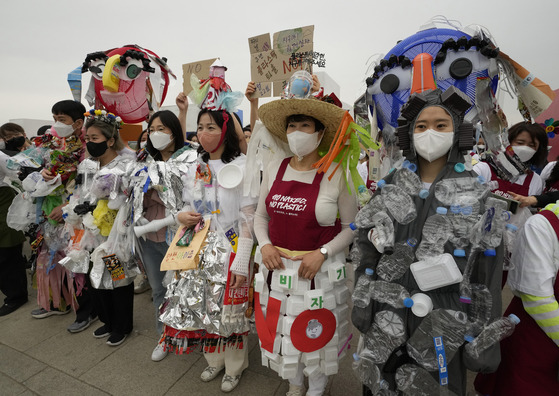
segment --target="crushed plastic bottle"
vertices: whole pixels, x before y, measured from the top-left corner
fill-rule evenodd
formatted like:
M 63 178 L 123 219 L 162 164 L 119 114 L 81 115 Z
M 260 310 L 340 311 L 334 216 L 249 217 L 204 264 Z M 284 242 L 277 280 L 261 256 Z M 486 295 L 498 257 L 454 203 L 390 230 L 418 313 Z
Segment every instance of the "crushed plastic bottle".
M 401 168 L 395 171 L 393 182 L 396 186 L 400 187 L 403 190 L 408 194 L 414 196 L 418 195 L 423 188 L 423 184 L 420 178 L 414 171 L 418 168 L 413 164 L 409 163 L 409 161 L 405 160 Z
M 369 268 L 365 268 L 365 274 L 360 276 L 356 284 L 353 292 L 352 299 L 354 306 L 361 308 L 366 308 L 370 303 L 370 294 L 369 290 L 370 288 L 370 284 L 373 280 L 374 269 Z
M 423 396 L 431 396 L 439 393 L 440 384 L 432 377 L 430 373 L 418 366 L 411 364 L 404 364 L 397 369 L 395 377 L 398 389 L 404 393 L 404 395 Z M 456 396 L 456 394 L 447 389 L 444 389 L 445 395 Z
M 357 197 L 358 203 L 360 208 L 364 207 L 370 200 L 372 196 L 372 194 L 370 190 L 364 185 L 359 185 L 357 193 Z
M 408 224 L 414 220 L 417 216 L 416 206 L 410 196 L 401 188 L 393 184 L 386 184 L 382 179 L 377 185 L 377 187 L 381 188 L 381 195 L 384 203 L 393 218 L 400 224 Z
M 502 317 L 487 325 L 486 325 L 478 336 L 474 338 L 470 335 L 466 335 L 465 338 L 468 343 L 465 347 L 465 352 L 477 360 L 481 353 L 493 345 L 499 342 L 513 333 L 516 325 L 521 321 L 515 314 L 511 314 L 507 317 Z
M 388 282 L 380 280 L 371 280 L 369 292 L 370 294 L 370 298 L 381 303 L 385 303 L 390 305 L 395 308 L 410 308 L 413 304 L 410 294 L 402 285 L 395 283 Z
M 354 224 L 359 228 L 369 228 L 373 227 L 372 219 L 375 214 L 381 211 L 387 212 L 387 209 L 380 194 L 377 194 L 357 213 Z
M 468 325 L 467 334 L 473 336 L 477 336 L 489 321 L 492 313 L 492 296 L 488 289 L 485 285 L 476 283 L 471 285 L 471 304 L 467 305 L 466 310 L 468 317 Z
M 518 231 L 518 227 L 514 224 L 508 223 L 505 226 L 505 231 L 503 236 L 505 248 L 504 260 L 503 265 L 503 270 L 508 271 L 514 268 L 511 259 L 511 255 L 513 251 Z
M 440 309 L 435 309 L 428 314 L 410 337 L 407 343 L 407 349 L 409 356 L 413 358 L 419 365 L 429 371 L 438 371 L 439 365 L 433 339 L 435 337 L 442 336 L 444 341 L 444 345 L 447 364 L 450 363 L 456 352 L 464 342 L 464 337 L 468 325 L 466 313 L 459 311 Z
M 488 197 L 485 202 L 485 212 L 481 219 L 475 226 L 472 231 L 471 237 L 472 245 L 483 247 L 485 256 L 495 256 L 496 254 L 495 248 L 499 246 L 502 240 L 505 224 L 510 218 L 510 212 L 507 211 L 507 203 L 503 200 L 491 197 Z
M 373 395 L 375 395 L 382 389 L 388 389 L 388 383 L 381 379 L 380 371 L 376 364 L 369 359 L 365 356 L 361 356 L 355 352 L 353 355 L 354 361 L 352 365 L 354 373 L 361 382 L 370 389 Z
M 444 207 L 437 207 L 436 211 L 437 213 L 428 217 L 425 222 L 422 232 L 422 240 L 416 252 L 417 259 L 423 260 L 429 257 L 433 257 L 444 253 L 444 245 L 450 237 L 452 232 L 452 225 L 447 216 L 447 209 Z
M 417 244 L 417 239 L 413 238 L 410 238 L 405 241 L 398 242 L 394 246 L 394 251 L 392 255 L 383 255 L 380 260 L 377 266 L 377 273 L 384 281 L 391 282 L 401 278 L 415 259 L 414 249 Z
M 465 196 L 476 197 L 479 199 L 485 198 L 489 193 L 489 189 L 483 178 L 477 177 L 474 178 L 470 177 L 466 177 L 462 178 L 451 178 L 442 180 L 436 183 L 434 191 L 435 196 L 444 206 L 449 206 L 457 202 L 458 197 Z
M 373 216 L 372 221 L 375 228 L 369 234 L 369 239 L 375 246 L 379 252 L 391 255 L 394 249 L 394 225 L 392 220 L 385 211 L 380 211 Z M 373 231 L 375 236 L 373 238 Z
M 470 243 L 470 237 L 471 231 L 476 222 L 480 207 L 479 201 L 477 198 L 468 196 L 457 197 L 456 202 L 450 206 L 450 212 L 449 217 L 453 230 L 450 240 L 455 248 L 453 254 L 457 257 L 466 257 L 466 249 Z
M 405 325 L 403 320 L 396 312 L 384 310 L 378 312 L 375 316 L 374 322 L 371 327 L 364 336 L 365 346 L 369 353 L 371 360 L 378 364 L 384 364 L 388 359 L 394 350 L 406 341 Z

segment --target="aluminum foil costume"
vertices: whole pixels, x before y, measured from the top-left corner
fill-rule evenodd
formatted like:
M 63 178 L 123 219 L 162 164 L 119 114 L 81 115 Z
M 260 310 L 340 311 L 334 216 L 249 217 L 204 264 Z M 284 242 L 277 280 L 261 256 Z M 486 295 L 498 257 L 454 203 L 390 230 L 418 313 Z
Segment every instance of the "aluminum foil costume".
M 379 184 L 381 188 L 357 215 L 355 223 L 359 230 L 359 247 L 361 258 L 356 274 L 357 284 L 353 297 L 356 302 L 352 314 L 353 323 L 362 333 L 356 363 L 357 370 L 370 364 L 372 377 L 363 378 L 374 395 L 382 389 L 415 394 L 438 393 L 439 389 L 450 394 L 465 394 L 465 368 L 474 371 L 492 371 L 499 363 L 499 345 L 493 345 L 476 359 L 463 351 L 464 335 L 476 338 L 483 328 L 500 315 L 501 305 L 500 284 L 503 258 L 502 235 L 507 215 L 506 204 L 489 196 L 489 187 L 464 164 L 464 155 L 472 146 L 473 126 L 464 120 L 465 112 L 472 106 L 469 97 L 452 86 L 444 93 L 437 89 L 414 93 L 402 108 L 398 124 L 398 142 L 407 160 L 404 165 L 392 172 Z M 418 115 L 429 106 L 440 106 L 451 116 L 454 129 L 454 139 L 444 167 L 430 186 L 424 184 L 415 172 L 418 162 L 414 144 L 414 127 Z M 407 307 L 419 292 L 426 294 L 432 303 L 432 310 L 422 311 L 419 300 L 411 312 Z M 374 275 L 365 275 L 365 269 L 374 269 Z M 363 304 L 357 303 L 363 292 Z M 454 270 L 455 277 L 448 275 Z

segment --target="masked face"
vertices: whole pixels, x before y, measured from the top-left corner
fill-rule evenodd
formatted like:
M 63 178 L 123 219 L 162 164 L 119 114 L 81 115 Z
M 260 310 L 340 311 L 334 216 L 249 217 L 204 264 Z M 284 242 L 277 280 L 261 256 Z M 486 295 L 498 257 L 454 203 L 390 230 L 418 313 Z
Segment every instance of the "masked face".
M 210 116 L 209 114 L 205 113 L 200 118 L 198 126 L 197 135 L 200 143 L 206 152 L 213 153 L 217 151 L 223 142 L 224 138 L 224 132 L 215 122 Z
M 98 128 L 94 126 L 92 126 L 87 129 L 85 137 L 87 151 L 91 157 L 96 158 L 103 156 L 109 147 L 109 143 L 106 138 Z M 111 137 L 111 145 L 113 141 Z
M 67 116 L 60 116 L 61 119 L 57 119 L 55 123 L 51 126 L 51 133 L 54 132 L 60 137 L 63 138 L 71 136 L 74 132 L 74 122 L 72 122 L 71 118 Z M 69 124 L 65 122 L 70 122 Z
M 315 122 L 311 119 L 304 119 L 301 121 L 290 121 L 287 125 L 287 138 L 290 149 L 297 157 L 299 161 L 303 159 L 303 157 L 313 152 L 320 144 L 323 134 L 324 133 L 316 131 L 316 127 Z
M 23 136 L 17 136 L 15 137 L 10 139 L 5 142 L 5 147 L 7 150 L 18 151 L 25 143 L 25 137 Z
M 171 135 L 164 133 L 166 132 L 161 132 L 155 131 L 157 132 L 151 132 L 149 136 L 149 138 L 154 148 L 158 150 L 162 150 L 168 147 L 172 141 L 173 140 Z
M 536 150 L 528 146 L 512 146 L 513 149 L 515 153 L 519 158 L 522 162 L 526 162 L 530 161 L 535 154 Z
M 447 154 L 452 146 L 454 138 L 453 125 L 452 119 L 448 113 L 441 107 L 433 106 L 425 109 L 421 112 L 416 120 L 413 137 L 415 150 L 419 156 L 431 162 Z
M 511 142 L 511 145 L 516 154 L 522 162 L 526 162 L 530 161 L 537 151 L 539 147 L 539 141 L 534 141 L 530 135 L 527 131 L 523 131 L 516 136 Z

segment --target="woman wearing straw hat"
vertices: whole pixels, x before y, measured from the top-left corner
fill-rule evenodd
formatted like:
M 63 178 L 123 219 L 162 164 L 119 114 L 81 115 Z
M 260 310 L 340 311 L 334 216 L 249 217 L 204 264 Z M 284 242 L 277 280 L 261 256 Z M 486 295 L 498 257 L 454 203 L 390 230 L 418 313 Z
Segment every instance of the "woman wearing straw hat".
M 293 99 L 271 101 L 259 108 L 259 115 L 265 127 L 274 137 L 287 144 L 294 155 L 270 164 L 264 172 L 254 225 L 261 252 L 261 272 L 255 277 L 255 316 L 264 362 L 290 383 L 289 396 L 304 395 L 304 375 L 309 376 L 309 389 L 307 395 L 322 395 L 327 384 L 328 376 L 337 372 L 339 346 L 346 343 L 349 333 L 349 323 L 345 317 L 348 311 L 349 291 L 345 285 L 345 260 L 344 249 L 352 243 L 353 233 L 349 227 L 357 212 L 356 198 L 351 196 L 340 170 L 322 173 L 312 166 L 322 159 L 319 153 L 327 151 L 345 114 L 344 110 L 332 104 L 315 99 Z

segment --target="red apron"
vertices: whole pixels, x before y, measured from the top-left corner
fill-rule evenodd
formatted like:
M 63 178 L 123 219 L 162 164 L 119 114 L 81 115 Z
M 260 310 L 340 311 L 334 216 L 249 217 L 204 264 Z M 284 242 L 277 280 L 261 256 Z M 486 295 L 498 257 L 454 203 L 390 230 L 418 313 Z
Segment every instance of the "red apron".
M 506 316 L 513 313 L 519 317 L 521 321 L 516 327 L 512 335 L 501 342 L 501 363 L 496 373 L 488 374 L 478 374 L 474 383 L 476 390 L 482 394 L 494 396 L 505 395 L 524 395 L 555 396 L 559 395 L 559 348 L 541 329 L 535 321 L 524 309 L 521 299 L 515 296 L 504 314 Z M 545 216 L 552 226 L 559 239 L 559 219 L 552 211 L 542 211 L 538 214 Z M 559 301 L 559 275 L 554 284 L 554 297 Z
M 511 198 L 508 193 L 509 191 L 524 196 L 529 196 L 529 189 L 533 176 L 533 172 L 530 171 L 527 175 L 522 185 L 510 182 L 505 180 L 499 179 L 494 169 L 490 165 L 491 175 L 491 181 L 498 181 L 498 189 L 491 191 L 507 198 Z
M 544 191 L 544 193 L 550 192 L 559 191 L 559 181 L 556 181 L 555 183 L 550 186 L 545 188 Z
M 324 173 L 316 173 L 312 184 L 295 181 L 286 181 L 282 180 L 290 158 L 285 158 L 279 169 L 275 180 L 266 199 L 267 212 L 270 217 L 269 226 L 269 236 L 273 245 L 294 251 L 307 251 L 316 250 L 333 239 L 341 230 L 341 223 L 338 218 L 333 226 L 321 226 L 316 219 L 315 209 L 321 183 Z

